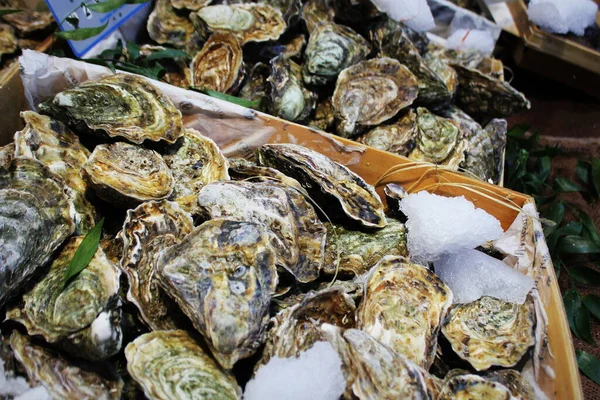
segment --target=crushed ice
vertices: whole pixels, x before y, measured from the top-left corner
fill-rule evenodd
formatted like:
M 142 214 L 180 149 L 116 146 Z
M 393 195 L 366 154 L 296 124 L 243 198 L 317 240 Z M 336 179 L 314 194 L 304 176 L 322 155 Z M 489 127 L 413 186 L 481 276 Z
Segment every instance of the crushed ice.
M 491 34 L 487 30 L 469 29 L 458 29 L 447 38 L 446 45 L 447 48 L 461 51 L 473 50 L 485 54 L 490 54 L 493 52 L 495 45 L 495 41 Z
M 31 388 L 24 377 L 15 377 L 5 371 L 4 360 L 0 359 L 0 398 L 13 398 L 16 400 L 45 400 L 50 398 L 45 388 L 42 386 Z
M 569 31 L 577 35 L 582 36 L 587 27 L 595 24 L 596 16 L 598 9 L 598 5 L 592 0 L 531 0 L 528 7 L 527 13 L 529 18 L 532 22 L 545 29 L 555 33 L 565 34 Z
M 402 22 L 410 28 L 420 32 L 426 31 L 436 26 L 435 25 L 434 19 L 430 8 L 426 0 L 372 0 L 373 4 L 381 11 L 387 13 L 389 17 L 398 22 Z

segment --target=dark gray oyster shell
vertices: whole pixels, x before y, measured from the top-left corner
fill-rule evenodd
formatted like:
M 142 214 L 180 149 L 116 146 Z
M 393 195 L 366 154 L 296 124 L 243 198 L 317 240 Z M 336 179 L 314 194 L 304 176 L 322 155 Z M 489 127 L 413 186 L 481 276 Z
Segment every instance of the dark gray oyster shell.
M 378 16 L 381 14 L 375 5 L 369 0 L 328 0 L 330 5 L 334 10 L 336 19 L 347 22 L 354 23 L 359 23 Z
M 239 97 L 259 104 L 257 109 L 261 111 L 266 111 L 268 106 L 270 86 L 267 80 L 270 74 L 270 70 L 269 66 L 261 62 L 258 62 L 251 68 L 249 73 L 238 94 Z
M 0 58 L 6 54 L 12 54 L 16 52 L 18 48 L 17 41 L 13 28 L 9 25 L 5 24 L 0 24 Z
M 213 183 L 203 187 L 198 196 L 198 203 L 203 212 L 211 218 L 225 218 L 262 224 L 268 231 L 271 244 L 276 253 L 276 263 L 286 269 L 299 281 L 304 283 L 314 281 L 318 277 L 323 262 L 326 231 L 313 208 L 305 199 L 302 193 L 283 184 L 275 182 L 247 182 L 231 181 Z
M 399 119 L 395 122 L 390 124 L 382 124 L 372 129 L 365 134 L 357 138 L 357 141 L 374 148 L 394 153 L 403 156 L 407 156 L 414 147 L 415 140 L 418 134 L 417 115 L 415 111 L 410 109 Z
M 89 132 L 102 136 L 121 137 L 131 142 L 139 144 L 146 140 L 155 142 L 162 141 L 173 143 L 183 135 L 183 129 L 181 113 L 166 96 L 144 78 L 134 75 L 114 74 L 95 81 L 87 81 L 75 87 L 60 92 L 52 99 L 40 105 L 40 111 L 65 123 L 76 132 Z
M 9 298 L 17 294 L 38 268 L 46 264 L 63 241 L 74 232 L 75 226 L 71 212 L 73 206 L 65 194 L 62 180 L 60 180 L 38 161 L 19 158 L 15 158 L 6 169 L 0 167 L 0 307 Z
M 203 42 L 203 36 L 196 31 L 191 21 L 187 18 L 177 14 L 170 0 L 156 0 L 154 8 L 147 21 L 147 30 L 151 39 L 160 44 L 171 44 L 178 48 L 185 49 L 192 54 L 200 49 Z
M 297 180 L 306 190 L 312 199 L 331 219 L 361 226 L 365 228 L 382 228 L 386 225 L 386 221 L 382 203 L 374 188 L 357 175 L 344 166 L 317 152 L 298 145 L 288 144 L 269 144 L 261 146 L 257 151 L 259 164 L 279 169 L 285 174 Z
M 328 97 L 317 103 L 314 115 L 312 119 L 309 123 L 309 126 L 325 131 L 329 131 L 333 127 L 335 122 L 335 118 L 333 106 L 331 97 Z
M 304 189 L 298 181 L 282 173 L 276 169 L 260 165 L 242 158 L 233 158 L 228 160 L 229 164 L 229 174 L 232 180 L 240 181 L 263 182 L 274 182 L 288 186 L 301 193 L 306 193 Z
M 278 280 L 275 264 L 275 255 L 271 247 L 269 236 L 261 225 L 224 219 L 215 219 L 206 222 L 196 228 L 179 243 L 162 252 L 155 265 L 160 284 L 191 320 L 197 330 L 203 334 L 215 358 L 224 368 L 229 369 L 239 360 L 253 355 L 264 341 L 271 295 L 275 290 Z
M 478 134 L 472 137 L 468 144 L 465 154 L 465 159 L 461 166 L 481 179 L 487 181 L 494 183 L 499 183 L 504 169 L 504 152 L 507 140 L 507 124 L 506 120 L 500 119 L 494 119 L 484 128 L 479 130 Z

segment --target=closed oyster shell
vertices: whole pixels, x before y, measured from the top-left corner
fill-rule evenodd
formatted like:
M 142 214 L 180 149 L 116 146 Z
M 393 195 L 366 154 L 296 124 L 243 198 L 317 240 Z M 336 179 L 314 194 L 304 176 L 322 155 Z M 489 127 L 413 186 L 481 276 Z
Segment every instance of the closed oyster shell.
M 275 265 L 275 255 L 270 245 L 268 235 L 261 225 L 224 219 L 215 219 L 206 222 L 196 228 L 179 243 L 162 252 L 155 265 L 160 284 L 169 295 L 176 300 L 181 309 L 188 315 L 197 330 L 203 334 L 214 356 L 224 368 L 229 369 L 239 360 L 255 353 L 265 339 L 266 327 L 271 293 L 275 291 L 278 280 Z
M 348 230 L 341 226 L 337 225 L 326 224 L 327 232 L 327 240 L 325 250 L 324 272 L 328 274 L 352 275 L 357 276 L 369 271 L 383 256 L 390 255 L 408 256 L 406 240 L 406 230 L 405 225 L 396 220 L 388 218 L 386 227 L 375 232 L 365 232 Z M 336 268 L 338 255 L 339 255 L 339 268 Z
M 285 174 L 297 180 L 303 186 L 310 196 L 331 219 L 361 226 L 365 228 L 382 228 L 387 226 L 382 203 L 374 188 L 357 175 L 344 166 L 317 152 L 298 145 L 288 144 L 268 144 L 262 146 L 257 150 L 258 158 L 260 164 L 278 169 Z
M 17 41 L 13 28 L 9 25 L 5 24 L 0 24 L 0 57 L 6 54 L 11 54 L 17 51 L 18 48 Z
M 134 75 L 114 74 L 95 81 L 88 81 L 59 93 L 52 99 L 40 105 L 41 112 L 49 115 L 65 123 L 76 132 L 90 132 L 102 136 L 121 137 L 131 142 L 139 144 L 146 140 L 155 142 L 162 141 L 173 143 L 183 135 L 181 112 L 174 106 L 171 100 L 145 79 Z
M 269 98 L 270 85 L 267 80 L 269 76 L 270 72 L 269 66 L 261 62 L 257 62 L 251 69 L 238 94 L 239 97 L 250 101 L 259 103 L 258 109 L 261 111 L 266 111 Z
M 334 22 L 335 12 L 329 3 L 330 0 L 307 0 L 303 6 L 302 11 L 302 17 L 306 25 L 308 32 L 312 34 L 319 26 Z
M 481 179 L 487 181 L 494 183 L 498 183 L 502 175 L 504 164 L 504 150 L 506 146 L 507 136 L 507 124 L 506 120 L 500 119 L 493 119 L 484 129 L 480 129 L 477 135 L 473 136 L 469 142 L 465 154 L 465 159 L 461 166 Z
M 309 126 L 325 131 L 328 131 L 334 126 L 335 120 L 334 112 L 331 97 L 328 97 L 323 100 L 319 102 L 316 107 L 313 119 L 309 122 Z
M 12 142 L 4 146 L 0 147 L 0 167 L 4 168 L 8 168 L 11 162 L 15 157 L 15 147 L 14 142 Z
M 238 39 L 232 32 L 215 32 L 210 37 L 201 50 L 194 57 L 190 66 L 192 80 L 191 82 L 192 86 L 216 91 L 224 93 L 232 93 L 238 88 L 242 81 L 244 76 L 244 68 L 242 48 Z
M 100 247 L 90 262 L 82 271 L 65 286 L 64 277 L 71 261 L 84 237 L 72 237 L 65 245 L 53 262 L 47 274 L 24 295 L 22 303 L 8 310 L 7 318 L 23 323 L 30 335 L 41 335 L 48 343 L 56 343 L 76 356 L 94 361 L 106 359 L 120 351 L 122 334 L 118 323 L 120 312 L 118 308 L 118 297 L 120 270 L 106 256 Z M 116 315 L 117 323 L 109 317 L 114 311 Z
M 159 202 L 153 201 L 144 203 L 133 210 L 128 210 L 122 230 L 119 235 L 123 243 L 123 249 L 120 264 L 127 276 L 129 284 L 127 299 L 137 307 L 143 320 L 152 330 L 169 329 L 176 329 L 178 308 L 159 286 L 158 281 L 155 275 L 154 264 L 160 252 L 170 246 L 180 242 L 193 228 L 193 219 L 175 203 L 163 200 Z
M 180 16 L 176 13 L 173 5 L 170 0 L 156 0 L 154 8 L 147 21 L 147 30 L 151 39 L 160 44 L 171 44 L 178 48 L 185 49 L 189 52 L 193 53 L 199 50 L 204 40 L 203 36 L 196 31 L 192 23 L 188 18 Z
M 350 28 L 340 25 L 331 23 L 319 26 L 316 30 L 312 32 L 304 55 L 305 59 L 303 66 L 303 79 L 306 84 L 315 85 L 323 85 L 335 81 L 337 77 L 342 70 L 359 62 L 365 59 L 370 51 L 370 47 L 365 39 Z
M 407 156 L 414 147 L 415 140 L 418 134 L 417 114 L 410 108 L 399 120 L 391 124 L 381 125 L 374 128 L 358 138 L 357 141 L 374 148 L 390 152 L 404 156 Z
M 212 3 L 212 0 L 170 0 L 173 7 L 180 9 L 197 10 Z
M 515 370 L 508 369 L 504 370 L 498 370 L 490 372 L 485 376 L 489 381 L 496 382 L 501 384 L 508 388 L 514 398 L 520 400 L 535 400 L 535 393 L 533 388 L 529 382 L 518 372 Z
M 194 129 L 186 128 L 180 144 L 172 146 L 163 157 L 174 178 L 174 187 L 171 199 L 179 204 L 185 211 L 195 214 L 199 211 L 197 203 L 197 196 L 200 190 L 204 185 L 221 180 L 229 180 L 227 160 L 213 140 L 204 136 Z
M 174 187 L 174 179 L 172 174 L 162 157 L 154 151 L 122 142 L 107 145 L 100 145 L 96 147 L 86 163 L 82 167 L 83 175 L 87 182 L 96 192 L 99 197 L 116 206 L 125 207 L 151 200 L 159 200 L 170 196 Z
M 432 272 L 420 265 L 411 263 L 403 257 L 385 256 L 370 272 L 364 287 L 364 295 L 358 313 L 358 327 L 423 368 L 429 369 L 434 360 L 437 347 L 437 336 L 447 312 L 452 302 L 452 294 L 449 288 Z
M 458 75 L 455 69 L 445 60 L 441 58 L 434 55 L 426 54 L 423 58 L 425 65 L 439 77 L 444 83 L 448 91 L 452 97 L 455 95 L 458 85 Z
M 241 400 L 241 390 L 233 376 L 219 367 L 213 360 L 194 340 L 187 332 L 180 330 L 172 331 L 156 331 L 142 335 L 128 345 L 125 350 L 125 355 L 127 359 L 127 369 L 130 375 L 140 384 L 148 398 L 162 400 L 212 399 L 217 400 Z
M 276 9 L 280 11 L 282 15 L 285 22 L 290 26 L 294 24 L 302 8 L 302 0 L 258 0 L 257 3 L 261 3 L 269 5 Z
M 339 123 L 337 131 L 339 135 L 346 137 L 356 136 L 364 126 L 377 125 L 393 117 L 402 109 L 412 104 L 419 92 L 417 79 L 407 68 L 394 59 L 388 58 L 378 58 L 358 63 L 343 70 L 338 77 L 332 100 L 336 118 Z
M 212 183 L 203 187 L 198 196 L 198 205 L 211 218 L 225 218 L 262 224 L 268 231 L 271 244 L 276 253 L 276 263 L 284 267 L 299 281 L 304 283 L 314 281 L 318 277 L 323 261 L 326 231 L 313 208 L 305 199 L 302 193 L 276 182 L 247 182 L 232 181 Z
M 64 193 L 64 185 L 60 180 L 38 161 L 20 158 L 16 158 L 5 168 L 0 168 L 0 307 L 9 298 L 17 293 L 27 282 L 33 273 L 40 267 L 46 264 L 63 241 L 74 232 L 75 226 L 71 213 L 72 204 Z
M 505 386 L 500 383 L 492 381 L 474 374 L 464 373 L 450 375 L 451 377 L 444 379 L 440 392 L 437 399 L 442 400 L 473 400 L 477 399 L 486 400 L 517 400 L 511 395 L 511 391 Z
M 444 335 L 457 355 L 468 362 L 478 371 L 486 370 L 492 366 L 512 367 L 517 364 L 522 357 L 535 342 L 534 329 L 535 320 L 531 298 L 521 305 L 507 302 L 490 297 L 485 296 L 474 302 L 457 305 L 452 309 L 442 330 Z
M 35 11 L 31 9 L 31 7 L 22 0 L 0 0 L 0 9 L 16 9 L 21 11 L 19 12 L 1 16 L 3 20 L 14 28 L 15 28 L 19 36 L 27 36 L 37 31 L 43 30 L 50 27 L 54 23 L 54 19 L 52 13 L 48 11 Z
M 276 182 L 288 186 L 301 193 L 305 193 L 305 191 L 298 181 L 282 173 L 276 169 L 264 166 L 261 166 L 253 162 L 240 158 L 233 158 L 228 160 L 229 164 L 229 174 L 232 180 L 241 181 Z
M 74 216 L 76 225 L 76 233 L 82 235 L 91 229 L 95 224 L 97 217 L 95 207 L 85 198 L 87 186 L 80 173 L 80 169 L 90 155 L 89 151 L 79 142 L 79 138 L 63 124 L 46 116 L 42 116 L 32 111 L 23 111 L 20 116 L 27 122 L 25 128 L 14 135 L 15 157 L 35 159 L 43 163 L 53 173 L 62 178 L 67 188 L 67 195 L 73 203 L 75 208 Z
M 122 380 L 115 376 L 103 376 L 108 372 L 106 366 L 94 365 L 98 372 L 93 367 L 75 365 L 52 350 L 33 342 L 30 337 L 22 334 L 15 330 L 11 335 L 10 344 L 16 357 L 26 371 L 30 381 L 42 384 L 52 398 L 69 400 L 92 399 L 103 400 L 120 399 L 123 386 Z

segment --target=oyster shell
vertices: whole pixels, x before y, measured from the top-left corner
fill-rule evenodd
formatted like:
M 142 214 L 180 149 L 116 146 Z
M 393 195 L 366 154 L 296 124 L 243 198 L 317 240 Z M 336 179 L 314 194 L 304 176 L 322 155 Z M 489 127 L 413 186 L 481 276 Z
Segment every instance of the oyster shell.
M 369 271 L 381 258 L 387 255 L 393 255 L 408 256 L 406 244 L 406 230 L 405 225 L 396 220 L 388 218 L 386 228 L 370 233 L 348 230 L 341 226 L 337 225 L 326 224 L 327 232 L 327 239 L 325 251 L 324 273 L 331 274 L 352 275 L 357 276 Z M 339 268 L 336 268 L 338 255 L 340 256 L 339 263 Z
M 170 148 L 163 157 L 174 178 L 174 188 L 171 198 L 181 206 L 185 211 L 195 214 L 199 211 L 197 200 L 197 194 L 204 185 L 221 180 L 229 180 L 228 167 L 228 162 L 216 144 L 211 139 L 204 136 L 194 129 L 186 128 L 181 143 Z
M 448 91 L 452 97 L 455 95 L 458 85 L 458 75 L 455 69 L 449 65 L 447 61 L 434 55 L 426 54 L 423 58 L 425 65 L 439 77 L 444 83 Z
M 328 0 L 307 0 L 303 6 L 301 14 L 309 33 L 312 34 L 319 26 L 334 22 L 335 12 Z
M 83 235 L 95 225 L 97 214 L 95 208 L 86 198 L 87 186 L 80 173 L 80 169 L 90 155 L 89 151 L 79 142 L 79 138 L 63 124 L 46 116 L 42 116 L 32 111 L 23 111 L 20 116 L 25 120 L 26 125 L 24 129 L 16 133 L 14 137 L 15 157 L 35 159 L 43 163 L 52 172 L 63 179 L 66 186 L 67 194 L 75 207 L 74 216 L 77 234 Z
M 16 158 L 5 168 L 0 168 L 0 307 L 9 298 L 16 294 L 38 268 L 46 264 L 63 241 L 74 232 L 75 226 L 71 213 L 72 204 L 64 193 L 63 183 L 38 161 L 20 158 Z
M 120 264 L 127 276 L 129 284 L 127 299 L 137 307 L 143 320 L 152 330 L 169 329 L 177 329 L 177 324 L 176 320 L 178 308 L 159 286 L 155 276 L 154 263 L 160 252 L 170 246 L 180 242 L 193 228 L 193 219 L 175 203 L 163 200 L 159 202 L 153 201 L 144 203 L 133 210 L 128 210 L 122 230 L 119 235 L 123 243 L 123 249 Z
M 286 30 L 287 25 L 282 16 L 281 12 L 268 4 L 254 3 L 249 4 L 216 5 L 204 7 L 195 12 L 190 15 L 191 20 L 199 31 L 207 33 L 218 30 L 229 31 L 239 38 L 242 44 L 249 42 L 260 42 L 278 39 L 282 33 Z
M 154 151 L 122 142 L 107 145 L 100 145 L 96 147 L 86 163 L 82 167 L 83 176 L 99 197 L 116 206 L 127 206 L 151 200 L 159 200 L 170 196 L 174 187 L 174 178 L 166 163 L 159 154 Z
M 477 65 L 476 69 L 488 76 L 501 82 L 504 82 L 504 66 L 501 60 L 496 59 L 491 57 L 486 57 Z
M 229 162 L 229 174 L 232 180 L 241 181 L 275 182 L 288 186 L 301 193 L 305 193 L 305 191 L 298 181 L 282 173 L 276 169 L 259 165 L 253 162 L 240 158 L 233 158 L 228 160 Z
M 420 265 L 411 263 L 403 257 L 385 256 L 370 272 L 365 283 L 363 299 L 358 311 L 358 327 L 425 369 L 429 369 L 434 360 L 437 347 L 437 336 L 447 312 L 452 302 L 452 294 L 449 288 L 432 272 Z
M 534 329 L 534 315 L 531 298 L 521 305 L 510 303 L 490 297 L 485 296 L 474 302 L 457 305 L 451 310 L 442 332 L 458 356 L 467 361 L 478 371 L 485 370 L 495 365 L 506 367 L 511 367 L 517 364 L 522 357 L 535 342 Z
M 238 94 L 239 97 L 250 101 L 259 103 L 259 109 L 262 111 L 266 111 L 269 94 L 270 86 L 267 80 L 270 74 L 270 70 L 269 66 L 261 62 L 257 62 L 251 69 Z
M 107 372 L 107 368 L 94 364 L 95 370 L 93 367 L 75 365 L 70 362 L 52 350 L 34 343 L 31 338 L 14 330 L 11 336 L 10 344 L 16 357 L 26 371 L 29 378 L 32 382 L 38 382 L 43 385 L 52 398 L 70 400 L 90 399 L 105 400 L 113 399 L 117 400 L 121 398 L 123 383 L 120 378 L 113 376 L 109 377 L 104 376 Z M 102 373 L 96 372 L 95 369 L 100 370 Z
M 329 131 L 334 125 L 335 121 L 334 111 L 331 97 L 327 97 L 327 98 L 319 102 L 316 107 L 314 116 L 312 120 L 310 121 L 309 126 L 325 131 Z
M 190 66 L 192 81 L 191 79 L 192 86 L 216 91 L 224 93 L 232 93 L 238 88 L 242 81 L 244 76 L 244 68 L 242 48 L 236 36 L 230 32 L 214 32 L 200 51 L 194 57 Z
M 294 24 L 302 8 L 302 0 L 258 0 L 257 3 L 261 3 L 269 5 L 274 8 L 280 11 L 282 15 L 284 20 L 289 26 Z
M 498 119 L 493 119 L 484 129 L 480 129 L 479 134 L 472 137 L 468 144 L 465 154 L 465 160 L 460 166 L 479 177 L 480 179 L 494 183 L 498 183 L 502 175 L 504 164 L 504 150 L 506 146 L 507 136 L 507 124 L 506 120 Z
M 440 392 L 437 398 L 439 400 L 473 400 L 477 399 L 486 400 L 514 400 L 509 389 L 500 383 L 490 381 L 482 377 L 471 374 L 461 374 L 445 379 Z
M 172 400 L 179 399 L 183 400 L 192 399 L 241 400 L 241 390 L 233 376 L 219 367 L 213 360 L 194 340 L 187 332 L 180 330 L 171 331 L 156 331 L 142 335 L 128 345 L 125 350 L 128 372 L 142 387 L 147 397 L 151 399 Z
M 336 118 L 339 123 L 337 131 L 339 135 L 346 137 L 356 136 L 364 126 L 378 125 L 394 116 L 402 109 L 412 104 L 417 97 L 419 90 L 416 78 L 408 69 L 396 60 L 389 58 L 378 58 L 358 63 L 343 70 L 338 77 L 332 100 Z
M 270 61 L 271 73 L 268 79 L 271 87 L 271 91 L 270 95 L 271 103 L 270 109 L 273 114 L 289 121 L 302 121 L 309 117 L 316 104 L 316 95 L 304 87 L 302 79 L 302 70 L 300 66 L 281 54 Z
M 30 335 L 41 335 L 48 343 L 56 343 L 75 356 L 91 360 L 104 360 L 120 351 L 122 335 L 119 324 L 120 314 L 118 298 L 120 270 L 106 256 L 100 247 L 86 268 L 65 285 L 64 277 L 71 261 L 84 237 L 72 237 L 64 246 L 51 265 L 48 273 L 27 292 L 23 296 L 22 304 L 7 310 L 7 318 L 23 323 Z
M 65 90 L 59 93 L 52 99 L 40 105 L 41 112 L 62 121 L 77 132 L 91 132 L 102 136 L 107 135 L 111 137 L 122 137 L 131 142 L 139 144 L 146 140 L 157 142 L 162 141 L 173 143 L 183 135 L 181 112 L 174 106 L 171 100 L 145 79 L 136 75 L 114 74 L 98 80 L 85 82 L 73 88 Z
M 212 4 L 212 0 L 170 0 L 173 7 L 180 9 L 197 10 L 203 7 L 208 6 L 211 2 Z
M 334 8 L 336 19 L 352 23 L 359 23 L 372 18 L 379 16 L 380 12 L 370 0 L 329 0 L 329 4 Z
M 271 293 L 275 291 L 278 280 L 274 261 L 276 256 L 270 246 L 268 234 L 260 224 L 222 219 L 215 219 L 206 222 L 196 228 L 179 243 L 162 252 L 155 265 L 160 284 L 192 321 L 197 330 L 203 334 L 214 356 L 224 368 L 229 369 L 240 359 L 252 356 L 264 340 Z
M 14 142 L 12 142 L 4 146 L 0 147 L 0 167 L 3 168 L 8 168 L 11 162 L 15 157 L 15 147 Z
M 16 52 L 18 48 L 17 41 L 13 28 L 9 25 L 5 24 L 0 24 L 0 57 L 6 54 L 12 54 Z
M 358 138 L 357 141 L 366 145 L 382 150 L 387 151 L 404 156 L 407 156 L 414 147 L 415 140 L 418 134 L 417 114 L 410 108 L 399 120 L 391 124 L 377 126 Z
M 2 16 L 3 20 L 14 28 L 19 36 L 24 37 L 28 36 L 38 31 L 44 30 L 53 25 L 55 21 L 51 12 L 47 11 L 36 11 L 28 10 L 26 5 L 17 6 L 17 8 L 22 10 L 17 13 Z
M 312 199 L 332 219 L 358 225 L 365 228 L 382 228 L 386 226 L 386 221 L 381 200 L 372 186 L 368 184 L 360 177 L 344 166 L 317 152 L 298 145 L 288 144 L 268 144 L 260 147 L 257 151 L 258 159 L 260 164 L 278 169 L 285 174 L 297 180 L 306 190 Z
M 188 52 L 193 53 L 199 50 L 204 40 L 202 35 L 197 32 L 189 19 L 178 15 L 175 10 L 170 0 L 156 0 L 154 8 L 147 21 L 147 30 L 151 39 L 160 44 L 171 44 L 177 48 L 186 49 Z
M 212 183 L 203 187 L 198 196 L 198 205 L 211 218 L 225 218 L 262 224 L 268 231 L 270 242 L 276 253 L 276 263 L 286 269 L 299 281 L 305 283 L 317 280 L 323 262 L 326 231 L 313 208 L 305 199 L 302 193 L 276 182 L 247 182 L 232 181 Z
M 515 370 L 507 369 L 505 370 L 500 370 L 489 372 L 485 377 L 490 381 L 499 383 L 508 388 L 514 398 L 520 400 L 535 400 L 535 395 L 534 390 L 530 383 L 518 372 Z
M 291 58 L 301 58 L 303 54 L 303 50 L 306 43 L 306 38 L 303 33 L 294 34 L 293 31 L 289 31 L 284 34 L 276 41 L 248 43 L 244 46 L 245 60 L 252 61 L 258 61 L 267 62 L 278 55 L 282 55 Z
M 312 32 L 304 55 L 305 59 L 303 66 L 303 79 L 306 84 L 315 85 L 323 85 L 335 81 L 337 77 L 342 70 L 359 62 L 365 59 L 370 52 L 370 48 L 367 41 L 361 36 L 349 28 L 341 25 L 332 23 L 322 25 Z

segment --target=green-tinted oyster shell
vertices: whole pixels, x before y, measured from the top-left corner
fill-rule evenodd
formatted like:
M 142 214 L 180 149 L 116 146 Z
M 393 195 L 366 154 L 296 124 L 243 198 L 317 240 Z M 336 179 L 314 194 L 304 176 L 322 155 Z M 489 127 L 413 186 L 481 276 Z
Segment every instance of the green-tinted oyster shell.
M 155 142 L 162 141 L 173 143 L 183 135 L 181 113 L 166 96 L 144 78 L 134 75 L 114 74 L 95 81 L 88 81 L 59 93 L 52 99 L 40 105 L 41 112 L 49 115 L 65 123 L 77 132 L 91 132 L 102 136 L 121 137 L 131 142 L 139 144 L 146 140 Z
M 426 54 L 423 58 L 425 65 L 439 77 L 444 83 L 448 91 L 452 97 L 455 95 L 458 85 L 458 75 L 456 71 L 445 59 L 438 57 L 434 55 Z
M 344 166 L 317 152 L 298 145 L 288 144 L 268 144 L 260 147 L 257 152 L 260 164 L 278 169 L 285 174 L 299 181 L 309 194 L 311 199 L 334 221 L 343 221 L 348 224 L 361 226 L 365 228 L 383 228 L 386 224 L 382 203 L 374 188 L 357 175 Z
M 400 119 L 393 123 L 389 124 L 383 124 L 372 129 L 365 134 L 356 139 L 357 141 L 374 148 L 390 152 L 404 156 L 407 156 L 414 147 L 415 140 L 418 134 L 417 115 L 411 108 Z
M 0 168 L 0 307 L 9 298 L 17 294 L 38 268 L 46 264 L 63 241 L 74 232 L 75 226 L 71 212 L 73 206 L 65 194 L 62 180 L 60 180 L 38 161 L 28 159 L 16 158 L 5 168 Z
M 232 180 L 241 181 L 264 182 L 274 182 L 288 186 L 301 193 L 305 193 L 305 191 L 298 181 L 282 173 L 276 169 L 259 165 L 253 162 L 240 158 L 233 158 L 228 160 L 229 164 L 229 174 Z
M 187 332 L 180 330 L 171 331 L 156 331 L 142 335 L 128 345 L 125 350 L 128 372 L 141 386 L 149 399 L 166 400 L 210 399 L 217 400 L 241 400 L 241 391 L 234 377 L 219 366 L 196 342 Z
M 171 44 L 179 48 L 185 49 L 192 54 L 200 49 L 203 41 L 203 36 L 196 31 L 191 21 L 187 18 L 177 14 L 170 0 L 157 0 L 155 4 L 154 9 L 150 15 L 147 22 L 147 30 L 151 39 L 160 44 Z
M 13 28 L 9 25 L 5 24 L 0 24 L 0 57 L 6 54 L 11 54 L 17 51 L 18 48 L 17 41 Z
M 214 356 L 224 368 L 229 369 L 240 359 L 248 357 L 255 353 L 265 338 L 270 298 L 276 287 L 278 281 L 275 264 L 275 255 L 271 247 L 268 235 L 261 225 L 224 219 L 214 219 L 204 223 L 187 235 L 182 242 L 170 247 L 161 253 L 155 267 L 161 286 L 178 304 L 191 320 L 197 330 L 203 334 Z

